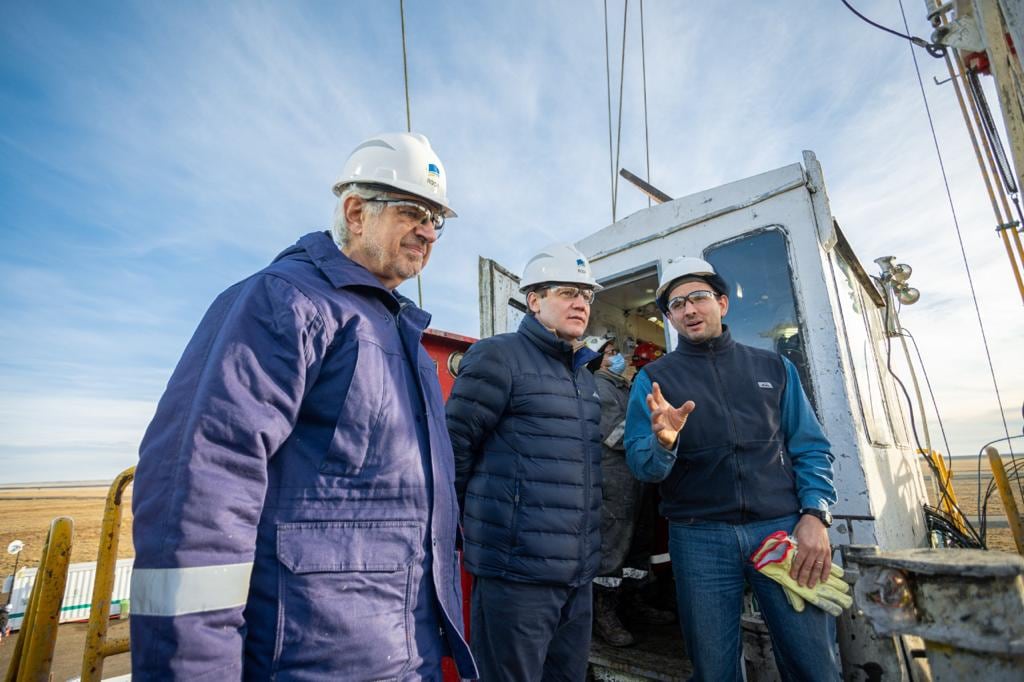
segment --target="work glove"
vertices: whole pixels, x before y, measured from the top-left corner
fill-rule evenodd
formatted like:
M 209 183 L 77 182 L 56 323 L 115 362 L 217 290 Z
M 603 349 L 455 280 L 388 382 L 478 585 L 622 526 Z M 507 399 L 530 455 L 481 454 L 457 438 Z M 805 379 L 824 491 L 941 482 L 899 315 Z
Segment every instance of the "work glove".
M 785 531 L 777 531 L 764 539 L 759 547 L 750 558 L 751 562 L 756 564 L 760 557 L 777 545 L 779 541 L 789 536 Z M 805 600 L 783 583 L 782 587 L 787 600 L 795 611 L 800 612 L 804 610 L 806 604 Z
M 853 600 L 849 594 L 850 588 L 842 579 L 843 571 L 839 566 L 832 564 L 829 577 L 825 582 L 818 583 L 812 588 L 802 586 L 789 575 L 792 559 L 797 548 L 796 540 L 781 530 L 766 537 L 751 557 L 751 561 L 757 570 L 781 585 L 791 606 L 798 612 L 803 610 L 804 602 L 808 602 L 834 616 L 839 616 L 843 610 L 851 606 Z

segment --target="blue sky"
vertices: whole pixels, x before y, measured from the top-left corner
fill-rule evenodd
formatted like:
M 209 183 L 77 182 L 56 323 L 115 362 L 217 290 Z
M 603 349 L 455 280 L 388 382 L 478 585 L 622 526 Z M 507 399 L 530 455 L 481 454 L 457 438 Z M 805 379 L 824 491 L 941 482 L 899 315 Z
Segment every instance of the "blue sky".
M 216 293 L 261 267 L 305 232 L 326 227 L 334 205 L 330 187 L 350 148 L 375 132 L 405 129 L 398 0 L 391 2 L 0 3 L 0 428 L 0 482 L 108 478 L 135 461 L 139 441 L 178 355 Z M 649 0 L 644 3 L 652 182 L 676 197 L 798 161 L 802 149 L 814 149 L 824 168 L 833 210 L 863 262 L 889 253 L 912 263 L 923 300 L 903 313 L 903 322 L 918 337 L 956 454 L 967 454 L 1003 432 L 908 45 L 860 22 L 837 2 L 688 3 Z M 553 240 L 577 240 L 611 222 L 603 6 L 599 1 L 497 3 L 409 0 L 406 4 L 413 128 L 428 135 L 448 168 L 450 197 L 458 212 L 424 275 L 424 302 L 438 328 L 477 336 L 476 268 L 479 254 L 519 269 L 532 249 Z M 952 91 L 931 81 L 946 76 L 943 64 L 918 51 L 1011 427 L 1018 434 L 1024 376 L 1019 359 L 1021 308 Z M 621 165 L 642 174 L 644 158 L 637 1 L 630 3 Z M 863 0 L 857 7 L 886 26 L 902 28 L 898 2 Z M 613 78 L 617 78 L 623 4 L 610 1 Z M 619 217 L 647 206 L 643 196 L 627 185 L 620 188 Z M 920 2 L 907 2 L 912 33 L 928 35 Z

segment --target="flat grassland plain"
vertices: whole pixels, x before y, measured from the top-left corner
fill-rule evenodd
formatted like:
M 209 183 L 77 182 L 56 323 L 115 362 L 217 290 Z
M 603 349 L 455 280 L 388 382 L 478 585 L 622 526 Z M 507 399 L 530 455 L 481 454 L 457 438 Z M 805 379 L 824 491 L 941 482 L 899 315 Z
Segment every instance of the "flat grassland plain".
M 21 539 L 26 545 L 20 556 L 19 566 L 37 566 L 50 522 L 57 516 L 71 516 L 75 524 L 71 559 L 73 563 L 95 561 L 100 540 L 102 517 L 108 484 L 83 484 L 68 487 L 40 486 L 0 487 L 0 579 L 6 578 L 14 567 L 14 557 L 6 553 L 6 547 L 12 540 Z M 78 676 L 84 639 L 84 625 L 72 624 L 61 626 L 53 668 L 55 680 L 65 680 Z M 976 459 L 958 458 L 952 460 L 953 486 L 961 507 L 970 516 L 977 516 L 979 482 Z M 131 538 L 131 485 L 123 497 L 124 511 L 118 558 L 134 556 Z M 988 544 L 990 548 L 1013 552 L 1015 548 L 1009 529 L 989 527 Z M 126 654 L 107 659 L 104 675 L 117 675 L 128 671 L 130 660 Z M 994 493 L 988 504 L 989 521 L 1005 521 L 999 495 Z M 14 647 L 12 641 L 0 646 L 0 673 L 6 670 L 9 657 Z M 982 460 L 980 489 L 983 496 L 992 477 L 986 460 Z M 126 634 L 126 623 L 112 624 L 110 636 Z M 1010 480 L 1020 510 L 1024 510 L 1024 505 L 1017 482 Z M 936 501 L 929 473 L 925 468 L 925 480 L 934 506 Z

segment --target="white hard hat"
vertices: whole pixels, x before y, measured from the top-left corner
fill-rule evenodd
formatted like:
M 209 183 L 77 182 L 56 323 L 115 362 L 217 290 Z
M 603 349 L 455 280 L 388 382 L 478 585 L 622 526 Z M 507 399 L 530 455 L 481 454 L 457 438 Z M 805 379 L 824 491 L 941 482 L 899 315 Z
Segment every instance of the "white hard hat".
M 723 278 L 716 273 L 712 265 L 706 261 L 696 257 L 681 256 L 670 259 L 661 274 L 659 285 L 656 291 L 656 303 L 663 312 L 667 311 L 667 302 L 664 300 L 670 292 L 671 285 L 677 280 L 689 276 L 702 278 L 720 295 L 728 294 L 727 286 Z
M 456 217 L 456 212 L 449 207 L 446 189 L 446 176 L 443 164 L 431 147 L 428 139 L 423 135 L 403 132 L 379 134 L 365 141 L 355 148 L 347 160 L 341 174 L 333 187 L 334 194 L 340 197 L 346 185 L 356 183 L 384 185 L 420 197 L 443 207 L 447 218 Z
M 613 339 L 601 336 L 587 336 L 584 340 L 584 345 L 591 350 L 598 353 L 602 352 L 604 348 Z
M 596 292 L 602 289 L 593 277 L 589 263 L 585 256 L 571 244 L 565 243 L 550 244 L 540 251 L 529 260 L 523 270 L 520 291 L 525 292 L 541 283 L 566 283 L 584 285 L 592 288 Z

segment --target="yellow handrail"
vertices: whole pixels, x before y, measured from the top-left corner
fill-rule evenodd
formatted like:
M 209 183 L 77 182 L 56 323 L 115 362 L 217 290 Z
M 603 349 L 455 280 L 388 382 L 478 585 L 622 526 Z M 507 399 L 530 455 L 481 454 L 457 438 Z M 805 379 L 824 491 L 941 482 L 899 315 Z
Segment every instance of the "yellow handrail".
M 69 517 L 58 517 L 52 521 L 43 550 L 15 649 L 5 678 L 7 682 L 46 682 L 49 678 L 56 641 L 60 614 L 67 578 L 73 539 L 73 520 Z
M 105 657 L 127 652 L 129 648 L 129 638 L 125 637 L 107 640 L 107 633 L 115 575 L 122 515 L 122 500 L 124 491 L 134 478 L 135 467 L 131 466 L 115 478 L 108 491 L 102 525 L 101 540 L 97 555 L 97 562 L 91 602 L 89 624 L 83 658 L 81 674 L 81 682 L 97 682 L 101 679 Z

